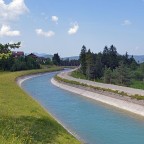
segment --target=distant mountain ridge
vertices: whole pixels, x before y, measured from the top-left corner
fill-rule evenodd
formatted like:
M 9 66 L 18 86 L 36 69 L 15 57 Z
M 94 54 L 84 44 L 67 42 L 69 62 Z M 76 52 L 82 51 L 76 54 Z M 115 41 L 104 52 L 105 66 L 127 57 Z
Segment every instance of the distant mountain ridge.
M 34 53 L 36 56 L 41 57 L 48 58 L 52 59 L 53 55 L 44 53 L 38 54 L 40 53 Z
M 143 63 L 144 61 L 144 55 L 135 55 L 133 56 L 136 61 L 140 63 Z
M 67 59 L 72 60 L 78 60 L 79 58 L 79 56 L 72 56 L 70 57 L 65 57 L 61 59 L 65 60 Z

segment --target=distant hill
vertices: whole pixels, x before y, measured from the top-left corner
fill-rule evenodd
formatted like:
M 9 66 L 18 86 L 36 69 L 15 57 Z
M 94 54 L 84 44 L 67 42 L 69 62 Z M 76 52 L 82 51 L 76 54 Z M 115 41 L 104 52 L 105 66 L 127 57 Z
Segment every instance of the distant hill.
M 52 59 L 53 55 L 43 53 L 39 54 L 40 53 L 33 53 L 39 57 L 49 58 Z
M 65 57 L 61 59 L 65 60 L 67 59 L 72 60 L 78 60 L 79 58 L 79 56 L 73 56 L 71 57 Z
M 142 63 L 144 62 L 144 55 L 134 55 L 134 58 L 137 62 Z

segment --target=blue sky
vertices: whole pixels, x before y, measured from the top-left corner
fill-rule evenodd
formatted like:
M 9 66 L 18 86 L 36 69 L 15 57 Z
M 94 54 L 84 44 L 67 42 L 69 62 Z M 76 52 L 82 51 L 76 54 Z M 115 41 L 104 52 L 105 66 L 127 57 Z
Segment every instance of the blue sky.
M 129 54 L 138 55 L 144 55 L 144 0 L 70 0 L 72 1 L 64 0 L 0 0 L 0 42 L 4 43 L 21 41 L 22 45 L 21 50 L 27 53 L 33 52 L 53 54 L 58 52 L 61 57 L 79 55 L 82 45 L 84 45 L 89 48 L 94 52 L 102 51 L 105 45 L 109 46 L 113 44 L 117 47 L 118 52 L 121 54 L 125 54 L 126 50 Z

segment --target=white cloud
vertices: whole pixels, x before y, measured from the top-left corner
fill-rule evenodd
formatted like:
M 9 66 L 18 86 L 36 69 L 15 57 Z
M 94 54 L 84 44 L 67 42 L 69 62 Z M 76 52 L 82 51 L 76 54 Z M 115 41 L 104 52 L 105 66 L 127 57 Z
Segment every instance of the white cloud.
M 16 19 L 21 15 L 27 12 L 28 12 L 28 8 L 26 6 L 24 2 L 24 0 L 11 0 L 13 1 L 8 4 L 5 4 L 4 0 L 0 0 L 0 19 L 8 21 L 10 20 L 14 20 Z
M 39 35 L 47 37 L 51 37 L 55 35 L 56 34 L 52 31 L 45 32 L 41 29 L 37 29 L 35 30 L 37 34 L 38 35 Z
M 68 31 L 68 33 L 69 35 L 76 34 L 79 28 L 79 25 L 77 23 L 73 24 L 73 25 Z
M 51 20 L 57 24 L 58 24 L 58 22 L 59 18 L 57 16 L 53 16 L 52 15 Z
M 123 26 L 127 26 L 132 24 L 133 23 L 129 20 L 124 20 L 122 24 Z
M 15 36 L 20 36 L 20 31 L 16 30 L 11 30 L 11 27 L 7 25 L 2 25 L 1 29 L 0 30 L 0 37 L 7 36 L 12 36 L 10 37 Z

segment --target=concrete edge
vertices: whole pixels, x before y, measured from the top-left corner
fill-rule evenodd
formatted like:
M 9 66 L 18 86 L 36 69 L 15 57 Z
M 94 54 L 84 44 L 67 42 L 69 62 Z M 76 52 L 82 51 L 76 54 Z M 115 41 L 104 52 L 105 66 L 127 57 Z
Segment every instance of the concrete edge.
M 52 84 L 62 89 L 78 94 L 85 97 L 90 98 L 97 101 L 113 106 L 114 106 L 121 109 L 131 112 L 138 115 L 144 116 L 144 106 L 143 106 L 129 102 L 122 100 L 114 98 L 100 94 L 99 94 L 92 92 L 81 89 L 75 87 L 69 86 L 65 84 L 61 83 L 57 81 L 53 78 L 52 77 L 51 82 Z

